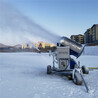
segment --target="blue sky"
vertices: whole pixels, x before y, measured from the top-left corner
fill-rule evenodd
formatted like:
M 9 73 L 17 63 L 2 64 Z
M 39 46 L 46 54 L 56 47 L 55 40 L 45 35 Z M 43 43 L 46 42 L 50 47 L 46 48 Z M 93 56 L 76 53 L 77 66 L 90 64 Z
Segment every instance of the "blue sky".
M 37 23 L 44 27 L 45 28 L 51 31 L 60 35 L 64 35 L 70 37 L 71 34 L 79 34 L 79 33 L 83 34 L 86 30 L 86 29 L 90 28 L 93 24 L 98 24 L 98 1 L 96 0 L 8 0 L 10 3 L 20 10 L 23 14 L 28 16 L 29 17 Z
M 98 1 L 96 0 L 4 0 L 2 1 L 6 1 L 11 4 L 17 9 L 22 12 L 22 14 L 27 16 L 32 20 L 36 22 L 36 23 L 41 25 L 41 26 L 47 30 L 48 30 L 61 36 L 65 36 L 70 37 L 72 35 L 80 34 L 84 34 L 84 32 L 94 24 L 98 24 Z M 5 40 L 6 42 L 6 39 Z

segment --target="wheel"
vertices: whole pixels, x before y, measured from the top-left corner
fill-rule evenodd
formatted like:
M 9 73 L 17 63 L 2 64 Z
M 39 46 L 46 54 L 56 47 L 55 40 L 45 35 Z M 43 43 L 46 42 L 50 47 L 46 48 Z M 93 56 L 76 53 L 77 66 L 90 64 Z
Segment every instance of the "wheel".
M 73 82 L 77 85 L 82 85 L 82 78 L 80 74 L 81 73 L 76 72 L 75 71 L 74 76 Z
M 47 67 L 47 74 L 51 74 L 51 66 L 49 64 Z
M 87 67 L 86 66 L 82 66 L 82 70 L 83 74 L 89 74 L 89 71 Z

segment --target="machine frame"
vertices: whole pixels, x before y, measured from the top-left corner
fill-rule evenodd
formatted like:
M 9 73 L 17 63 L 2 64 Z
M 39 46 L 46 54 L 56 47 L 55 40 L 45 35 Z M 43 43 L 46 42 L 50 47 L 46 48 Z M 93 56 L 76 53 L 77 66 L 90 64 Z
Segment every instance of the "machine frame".
M 82 66 L 81 68 L 79 60 L 78 63 L 73 59 L 72 60 L 71 55 L 75 56 L 77 58 L 81 55 L 84 49 L 84 47 L 80 44 L 66 37 L 62 37 L 59 43 L 57 43 L 57 48 L 55 52 L 51 53 L 48 54 L 53 56 L 53 66 L 49 65 L 47 67 L 47 74 L 51 74 L 53 71 L 58 72 L 64 72 L 66 76 L 67 75 L 71 77 L 70 78 L 74 81 L 73 82 L 78 85 L 82 85 L 82 83 L 83 81 L 86 88 L 88 93 L 89 90 L 85 81 L 83 77 L 83 74 L 88 74 L 89 72 L 88 68 L 86 66 Z
M 83 77 L 83 75 L 82 75 L 84 70 L 83 70 L 83 68 L 84 66 L 80 67 L 80 63 L 79 60 L 77 64 L 76 61 L 71 58 L 70 53 L 70 46 L 65 46 L 63 47 L 57 47 L 57 51 L 53 53 L 49 53 L 50 57 L 52 54 L 53 58 L 53 66 L 48 65 L 47 68 L 47 74 L 51 74 L 53 71 L 58 72 L 65 72 L 63 73 L 67 76 L 71 76 L 70 77 L 73 81 L 74 83 L 78 85 L 82 85 L 82 83 L 83 81 L 87 90 L 87 93 L 89 91 L 88 87 Z M 84 74 L 88 74 L 88 69 L 85 67 L 84 69 L 85 69 L 85 73 Z M 73 68 L 71 63 L 72 61 L 70 60 L 73 60 L 74 64 L 75 64 Z M 59 67 L 56 67 L 57 66 Z

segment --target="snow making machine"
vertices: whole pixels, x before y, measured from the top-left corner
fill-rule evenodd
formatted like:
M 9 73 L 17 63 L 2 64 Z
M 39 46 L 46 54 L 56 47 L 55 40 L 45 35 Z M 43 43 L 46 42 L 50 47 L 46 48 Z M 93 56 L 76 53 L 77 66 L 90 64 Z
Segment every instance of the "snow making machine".
M 73 80 L 74 83 L 78 85 L 82 85 L 82 83 L 83 81 L 88 91 L 88 88 L 85 82 L 82 74 L 88 74 L 89 72 L 88 68 L 86 66 L 82 66 L 81 68 L 80 63 L 80 62 L 77 63 L 72 57 L 71 59 L 71 55 L 75 56 L 77 58 L 81 55 L 84 49 L 84 47 L 80 44 L 66 37 L 62 37 L 59 43 L 57 43 L 57 48 L 55 52 L 53 53 L 51 53 L 49 54 L 53 56 L 53 66 L 49 65 L 47 67 L 47 74 L 51 74 L 53 71 L 58 72 L 64 72 L 65 75 L 68 75 L 69 78 Z

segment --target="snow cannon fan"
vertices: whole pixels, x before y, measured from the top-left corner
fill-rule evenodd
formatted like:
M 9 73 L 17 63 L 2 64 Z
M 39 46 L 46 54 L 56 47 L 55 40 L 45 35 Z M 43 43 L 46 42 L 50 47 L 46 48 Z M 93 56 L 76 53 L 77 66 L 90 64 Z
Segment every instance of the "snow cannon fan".
M 77 63 L 72 57 L 71 59 L 71 55 L 75 56 L 77 58 L 81 55 L 84 49 L 84 47 L 80 44 L 66 37 L 62 37 L 59 43 L 57 43 L 57 48 L 55 52 L 53 53 L 48 54 L 53 56 L 53 66 L 49 65 L 47 67 L 47 74 L 51 74 L 53 71 L 60 72 L 64 72 L 67 77 L 68 75 L 68 78 L 72 79 L 74 83 L 78 85 L 82 85 L 83 81 L 85 84 L 85 86 L 87 89 L 88 92 L 88 88 L 84 79 L 82 75 L 82 73 L 84 74 L 88 74 L 89 72 L 88 68 L 85 66 L 80 67 L 80 62 Z

